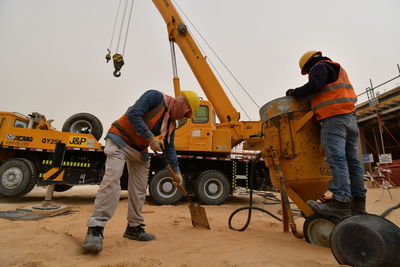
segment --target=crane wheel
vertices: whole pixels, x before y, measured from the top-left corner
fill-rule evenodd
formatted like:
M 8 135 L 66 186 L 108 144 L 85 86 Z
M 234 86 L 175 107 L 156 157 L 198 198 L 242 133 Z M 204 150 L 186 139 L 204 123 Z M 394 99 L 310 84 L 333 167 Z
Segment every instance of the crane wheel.
M 32 190 L 36 184 L 37 180 L 37 171 L 35 166 L 30 160 L 23 158 L 13 158 L 15 159 L 10 159 L 2 164 L 0 167 L 0 196 L 11 198 L 16 198 L 24 196 Z
M 216 170 L 208 170 L 203 172 L 196 178 L 194 187 L 194 191 L 196 196 L 203 204 L 210 205 L 219 205 L 224 203 L 229 196 L 230 190 L 230 186 L 228 180 L 225 175 L 221 172 Z
M 175 204 L 180 201 L 183 197 L 179 191 L 173 184 L 173 179 L 169 173 L 166 169 L 162 169 L 155 174 L 151 179 L 149 183 L 149 191 L 151 199 L 158 205 L 171 205 Z

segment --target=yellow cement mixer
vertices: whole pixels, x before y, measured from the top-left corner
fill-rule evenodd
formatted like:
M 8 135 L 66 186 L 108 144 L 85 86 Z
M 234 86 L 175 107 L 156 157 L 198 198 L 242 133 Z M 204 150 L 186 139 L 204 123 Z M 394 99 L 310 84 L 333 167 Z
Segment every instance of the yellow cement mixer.
M 266 104 L 259 110 L 262 123 L 264 138 L 264 160 L 270 171 L 271 180 L 274 187 L 281 190 L 282 195 L 283 223 L 284 231 L 288 231 L 290 225 L 293 234 L 299 238 L 303 237 L 301 233 L 297 232 L 289 204 L 288 197 L 297 205 L 306 218 L 303 229 L 305 240 L 313 244 L 329 247 L 329 237 L 332 230 L 339 221 L 334 218 L 327 218 L 314 213 L 305 202 L 309 199 L 316 200 L 322 197 L 326 191 L 328 182 L 331 178 L 330 168 L 325 165 L 323 149 L 320 144 L 320 124 L 313 119 L 313 114 L 310 110 L 309 99 L 297 100 L 292 97 L 281 97 Z

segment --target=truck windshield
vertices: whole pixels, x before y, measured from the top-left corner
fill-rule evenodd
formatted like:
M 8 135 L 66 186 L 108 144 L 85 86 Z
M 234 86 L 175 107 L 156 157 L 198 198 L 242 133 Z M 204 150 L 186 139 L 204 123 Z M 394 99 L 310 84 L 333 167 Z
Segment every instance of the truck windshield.
M 14 123 L 14 127 L 19 128 L 25 128 L 27 127 L 27 123 L 23 121 L 16 119 Z
M 192 119 L 193 123 L 207 123 L 209 120 L 209 111 L 208 106 L 202 105 L 201 105 L 196 112 L 195 117 Z
M 195 116 L 192 120 L 193 123 L 207 123 L 209 120 L 209 110 L 208 106 L 202 105 L 201 105 L 196 112 Z M 177 129 L 181 127 L 186 124 L 187 120 L 186 118 L 179 121 L 175 121 L 177 122 Z M 214 120 L 215 122 L 215 118 L 214 117 Z M 214 116 L 215 117 L 215 113 Z

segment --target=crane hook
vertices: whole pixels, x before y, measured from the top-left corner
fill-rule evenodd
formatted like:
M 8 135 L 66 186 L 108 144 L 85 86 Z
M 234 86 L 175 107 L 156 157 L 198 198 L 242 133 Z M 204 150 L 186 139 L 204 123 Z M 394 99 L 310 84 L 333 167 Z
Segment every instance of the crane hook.
M 123 56 L 120 54 L 114 54 L 113 57 L 114 66 L 115 70 L 113 73 L 114 76 L 116 77 L 120 77 L 121 73 L 120 70 L 124 64 Z
M 121 72 L 119 71 L 114 71 L 113 74 L 115 77 L 120 77 L 121 76 Z
M 108 61 L 111 60 L 111 52 L 108 48 L 107 50 L 108 52 L 105 57 L 106 61 L 106 63 L 110 62 Z

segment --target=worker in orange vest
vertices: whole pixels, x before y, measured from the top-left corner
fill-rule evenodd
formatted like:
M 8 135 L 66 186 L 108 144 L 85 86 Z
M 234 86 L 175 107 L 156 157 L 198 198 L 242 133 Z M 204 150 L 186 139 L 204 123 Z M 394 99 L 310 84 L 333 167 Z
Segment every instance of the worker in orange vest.
M 105 165 L 105 173 L 96 196 L 93 214 L 88 219 L 87 224 L 88 228 L 86 237 L 81 248 L 86 252 L 97 253 L 103 249 L 103 230 L 106 224 L 110 220 L 116 209 L 120 198 L 120 180 L 126 162 L 128 169 L 128 222 L 123 237 L 139 241 L 149 241 L 155 238 L 154 234 L 146 233 L 144 229 L 142 210 L 145 200 L 148 170 L 150 165 L 148 150 L 149 145 L 152 150 L 161 152 L 164 148 L 165 155 L 169 164 L 182 184 L 182 178 L 174 145 L 174 133 L 176 120 L 193 117 L 200 103 L 198 95 L 192 91 L 183 91 L 181 96 L 174 98 L 155 90 L 150 90 L 145 92 L 125 114 L 113 123 L 106 136 L 106 142 L 104 152 L 107 157 Z
M 348 77 L 346 72 L 339 63 L 334 62 L 327 57 L 322 56 L 321 51 L 308 51 L 300 58 L 299 63 L 302 75 L 308 74 L 309 80 L 306 84 L 295 89 L 289 89 L 286 93 L 287 96 L 292 96 L 298 99 L 311 96 L 311 108 L 313 111 L 316 119 L 321 125 L 321 142 L 326 156 L 327 164 L 331 169 L 332 175 L 332 179 L 329 183 L 328 190 L 332 192 L 332 199 L 323 203 L 308 199 L 307 204 L 317 213 L 329 217 L 333 216 L 343 218 L 356 214 L 365 213 L 366 190 L 364 186 L 363 171 L 361 164 L 358 158 L 357 145 L 359 132 L 355 113 L 357 97 Z

